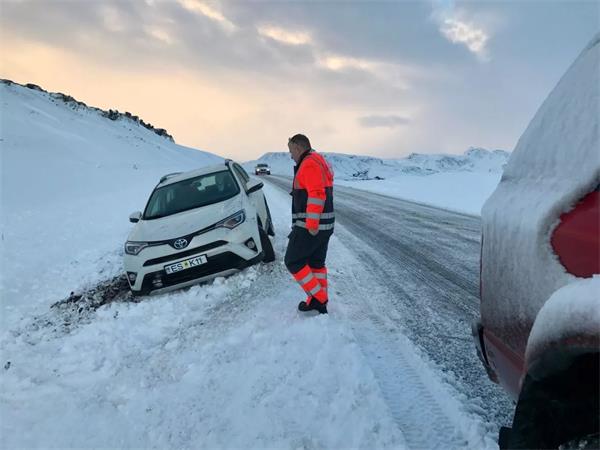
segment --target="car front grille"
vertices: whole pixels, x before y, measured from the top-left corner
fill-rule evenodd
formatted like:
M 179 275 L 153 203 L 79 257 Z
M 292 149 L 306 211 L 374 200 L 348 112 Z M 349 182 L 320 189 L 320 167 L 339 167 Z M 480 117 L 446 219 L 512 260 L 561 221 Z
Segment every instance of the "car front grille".
M 227 241 L 219 240 L 208 244 L 197 247 L 180 252 L 165 256 L 152 259 L 145 261 L 143 265 L 144 267 L 153 265 L 163 263 L 179 260 L 183 258 L 222 246 L 227 244 Z

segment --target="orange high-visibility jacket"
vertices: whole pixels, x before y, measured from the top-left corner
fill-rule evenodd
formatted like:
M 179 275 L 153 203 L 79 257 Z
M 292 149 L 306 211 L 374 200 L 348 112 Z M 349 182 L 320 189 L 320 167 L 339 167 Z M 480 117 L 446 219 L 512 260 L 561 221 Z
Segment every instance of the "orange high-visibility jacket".
M 305 154 L 297 166 L 296 165 L 292 194 L 292 218 L 293 226 L 315 230 L 324 231 L 333 230 L 334 224 L 333 191 L 333 171 L 325 159 L 319 154 L 312 150 Z

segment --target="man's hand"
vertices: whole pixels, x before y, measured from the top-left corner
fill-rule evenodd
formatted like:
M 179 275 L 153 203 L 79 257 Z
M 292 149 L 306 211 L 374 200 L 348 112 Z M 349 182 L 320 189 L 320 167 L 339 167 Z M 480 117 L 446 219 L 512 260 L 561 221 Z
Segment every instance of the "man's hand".
M 318 229 L 308 229 L 308 231 L 312 236 L 316 236 L 318 233 Z

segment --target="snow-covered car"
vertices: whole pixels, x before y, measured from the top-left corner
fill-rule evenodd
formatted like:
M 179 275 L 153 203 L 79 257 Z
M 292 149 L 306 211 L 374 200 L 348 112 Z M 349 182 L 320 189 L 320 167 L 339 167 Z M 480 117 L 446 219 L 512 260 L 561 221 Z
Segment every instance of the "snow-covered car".
M 500 435 L 500 448 L 572 448 L 586 441 L 597 449 L 599 432 L 600 268 L 600 125 L 600 34 L 598 34 L 575 61 L 540 108 L 519 141 L 506 167 L 499 185 L 482 209 L 481 296 L 481 319 L 473 324 L 473 333 L 479 355 L 491 379 L 504 387 L 517 403 L 512 428 L 502 428 Z
M 268 164 L 260 163 L 255 165 L 255 175 L 259 175 L 264 174 L 270 175 L 271 173 L 270 168 Z
M 135 224 L 125 244 L 124 266 L 132 293 L 142 295 L 161 292 L 228 275 L 261 261 L 270 262 L 275 257 L 269 236 L 275 235 L 267 202 L 262 191 L 263 183 L 250 177 L 240 165 L 229 160 L 221 164 L 183 173 L 175 173 L 163 176 L 151 194 L 144 211 L 132 213 L 129 220 Z

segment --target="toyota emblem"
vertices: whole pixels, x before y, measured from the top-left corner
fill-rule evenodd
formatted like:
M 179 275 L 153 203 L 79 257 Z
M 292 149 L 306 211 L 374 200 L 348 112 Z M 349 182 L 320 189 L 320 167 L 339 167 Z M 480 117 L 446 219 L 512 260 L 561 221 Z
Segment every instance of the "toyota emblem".
M 185 248 L 188 244 L 188 242 L 186 239 L 182 238 L 176 240 L 173 245 L 175 249 L 181 249 Z

